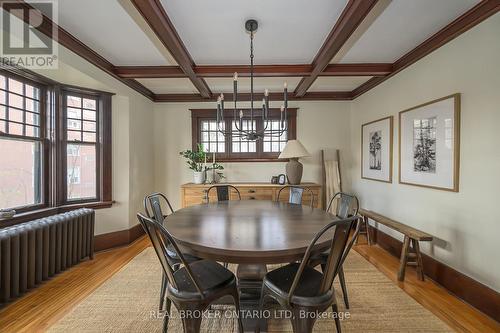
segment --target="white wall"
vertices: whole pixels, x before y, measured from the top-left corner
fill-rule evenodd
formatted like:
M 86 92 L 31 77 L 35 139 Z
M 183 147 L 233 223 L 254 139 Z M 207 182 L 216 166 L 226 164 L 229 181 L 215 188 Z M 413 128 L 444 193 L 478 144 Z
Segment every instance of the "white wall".
M 434 235 L 438 240 L 423 248 L 426 253 L 498 291 L 500 290 L 500 268 L 498 256 L 498 237 L 500 233 L 500 220 L 495 211 L 499 202 L 498 191 L 500 187 L 500 151 L 498 147 L 500 140 L 500 13 L 484 22 L 354 101 L 351 105 L 351 147 L 353 154 L 353 166 L 351 173 L 353 191 L 359 195 L 363 207 L 379 212 Z M 417 105 L 457 92 L 461 93 L 461 116 L 460 193 L 454 193 L 398 184 L 398 112 Z M 393 185 L 360 179 L 360 132 L 361 124 L 393 114 L 395 118 L 394 147 L 394 164 Z M 400 235 L 382 227 L 383 231 L 401 239 Z
M 186 149 L 191 149 L 191 115 L 189 109 L 198 108 L 214 108 L 215 103 L 158 103 L 154 105 L 155 161 L 155 190 L 165 192 L 175 209 L 181 207 L 180 187 L 182 183 L 192 182 L 192 173 L 188 168 L 179 152 Z M 343 163 L 341 167 L 346 168 L 350 162 L 349 150 L 350 146 L 349 124 L 349 102 L 291 102 L 289 106 L 299 108 L 297 118 L 297 137 L 313 156 L 300 160 L 304 165 L 303 181 L 321 182 L 320 150 L 329 148 L 341 150 Z M 271 176 L 285 173 L 285 162 L 257 162 L 245 163 L 239 162 L 237 163 L 223 163 L 227 180 L 235 182 L 239 181 L 270 182 Z

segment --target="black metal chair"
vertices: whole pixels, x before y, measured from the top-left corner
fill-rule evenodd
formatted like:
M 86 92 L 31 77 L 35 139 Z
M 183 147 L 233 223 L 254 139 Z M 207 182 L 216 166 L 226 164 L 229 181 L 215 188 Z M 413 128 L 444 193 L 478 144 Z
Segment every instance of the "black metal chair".
M 304 192 L 308 192 L 310 195 L 310 201 L 309 206 L 314 207 L 314 197 L 315 199 L 314 193 L 311 189 L 307 187 L 289 186 L 288 185 L 283 187 L 278 191 L 277 201 L 280 201 L 280 198 L 282 191 L 289 188 L 289 200 L 288 202 L 292 204 L 302 204 L 302 200 Z
M 339 200 L 336 211 L 336 216 L 342 219 L 357 215 L 359 208 L 359 202 L 356 196 L 341 192 L 337 192 L 331 199 L 328 206 L 327 211 L 330 211 L 334 200 Z M 359 234 L 359 224 L 356 222 L 356 228 L 353 236 L 346 247 L 346 249 L 338 271 L 339 280 L 342 290 L 344 302 L 347 309 L 349 309 L 349 304 L 347 288 L 343 268 L 343 264 L 349 252 L 353 246 Z M 321 265 L 323 271 L 324 270 L 329 253 L 326 252 L 319 255 L 318 257 L 311 260 L 311 265 L 313 266 Z
M 199 260 L 191 263 L 187 261 L 172 237 L 164 226 L 141 214 L 137 214 L 139 221 L 149 236 L 167 279 L 168 288 L 166 306 L 169 314 L 172 302 L 179 311 L 185 311 L 184 316 L 181 316 L 185 333 L 199 333 L 202 319 L 202 312 L 206 310 L 213 301 L 225 296 L 231 296 L 235 302 L 236 313 L 240 313 L 239 297 L 236 278 L 233 273 L 216 262 L 207 260 Z M 168 247 L 172 248 L 183 266 L 174 271 L 171 264 L 173 258 L 169 255 Z M 164 315 L 163 332 L 167 331 L 169 316 Z M 238 316 L 239 332 L 244 332 L 241 320 Z
M 172 207 L 169 201 L 165 195 L 161 193 L 154 193 L 146 196 L 144 199 L 144 207 L 147 217 L 162 225 L 164 225 L 167 216 L 174 212 Z M 169 253 L 170 262 L 169 263 L 174 271 L 180 268 L 181 262 L 171 245 L 166 248 Z M 162 280 L 160 298 L 159 307 L 160 311 L 163 309 L 167 287 L 167 277 L 162 273 Z M 190 255 L 185 255 L 185 259 L 190 263 L 201 259 Z M 165 208 L 168 212 L 168 214 L 164 214 Z
M 241 200 L 241 195 L 238 189 L 235 187 L 231 185 L 216 185 L 209 187 L 206 191 L 206 202 L 209 203 L 209 199 L 210 191 L 214 189 L 216 190 L 217 196 L 217 200 L 218 202 L 223 201 L 229 201 L 230 199 L 230 190 L 232 190 L 237 194 L 238 198 L 238 200 Z M 228 269 L 228 263 L 224 263 L 224 267 Z
M 352 214 L 353 216 L 358 214 L 359 206 L 359 201 L 356 196 L 342 192 L 337 192 L 330 200 L 328 207 L 326 210 L 328 212 L 331 208 L 334 200 L 339 200 L 339 204 L 338 204 L 336 212 L 336 216 L 343 218 L 347 217 Z
M 341 333 L 340 321 L 337 314 L 338 310 L 333 283 L 335 277 L 341 264 L 353 222 L 359 217 L 355 216 L 346 219 L 334 221 L 327 225 L 314 237 L 306 251 L 301 263 L 292 263 L 267 273 L 263 282 L 260 307 L 263 312 L 267 297 L 273 299 L 287 310 L 291 311 L 293 332 L 298 333 L 311 333 L 318 314 L 324 312 L 331 306 L 334 313 L 337 332 Z M 325 270 L 321 273 L 308 264 L 319 239 L 331 228 L 335 228 L 331 242 L 331 246 Z
M 231 185 L 214 185 L 207 189 L 206 194 L 206 198 L 207 204 L 209 201 L 209 195 L 211 190 L 215 189 L 217 193 L 217 201 L 229 201 L 230 199 L 230 190 L 232 190 L 237 194 L 238 198 L 238 200 L 241 200 L 241 196 L 239 190 L 235 187 Z

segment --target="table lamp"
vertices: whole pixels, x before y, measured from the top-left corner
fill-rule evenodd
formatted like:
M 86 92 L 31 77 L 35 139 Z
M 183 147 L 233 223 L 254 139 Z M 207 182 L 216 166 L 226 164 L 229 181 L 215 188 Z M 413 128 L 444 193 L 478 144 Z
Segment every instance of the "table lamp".
M 310 156 L 309 152 L 305 148 L 300 141 L 296 140 L 289 140 L 283 150 L 279 156 L 280 159 L 289 159 L 289 161 L 286 165 L 286 173 L 288 180 L 289 184 L 294 185 L 300 184 L 302 176 L 303 170 L 303 166 L 298 160 L 298 158 Z

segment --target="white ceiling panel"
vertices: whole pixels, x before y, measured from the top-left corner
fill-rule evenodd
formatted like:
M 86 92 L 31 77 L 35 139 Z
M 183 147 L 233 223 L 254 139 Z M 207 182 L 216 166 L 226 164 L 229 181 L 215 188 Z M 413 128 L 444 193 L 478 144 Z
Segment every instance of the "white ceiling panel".
M 156 94 L 173 94 L 184 93 L 189 94 L 193 93 L 198 94 L 198 91 L 191 82 L 188 78 L 150 78 L 146 79 L 135 79 Z
M 394 62 L 475 5 L 480 0 L 392 0 L 361 36 L 353 35 L 357 40 L 346 43 L 349 49 L 340 51 L 342 58 L 337 57 L 333 62 L 349 63 L 378 62 Z
M 247 19 L 253 18 L 258 21 L 259 27 L 254 39 L 255 57 L 256 64 L 289 64 L 310 63 L 318 51 L 340 15 L 348 0 L 316 0 L 312 1 L 296 0 L 256 0 L 246 1 L 224 0 L 160 0 L 181 38 L 197 65 L 210 64 L 245 64 L 249 62 L 249 35 L 244 28 L 244 24 Z
M 351 91 L 367 81 L 373 77 L 369 76 L 353 76 L 349 77 L 319 77 L 312 85 L 308 90 L 308 92 L 314 92 L 325 91 L 329 92 L 334 91 Z
M 300 81 L 302 77 L 258 77 L 254 79 L 254 92 L 262 93 L 265 89 L 269 89 L 270 92 L 279 92 L 283 91 L 285 81 L 288 85 L 288 91 L 292 92 Z M 212 91 L 216 94 L 222 92 L 224 93 L 233 92 L 233 78 L 206 78 L 205 80 Z M 244 77 L 245 78 L 240 77 L 238 80 L 238 92 L 245 93 L 250 92 L 250 78 Z
M 88 46 L 116 66 L 138 65 L 173 65 L 159 50 L 120 4 L 118 0 L 63 0 L 58 2 L 58 24 Z M 30 1 L 36 7 L 36 1 Z

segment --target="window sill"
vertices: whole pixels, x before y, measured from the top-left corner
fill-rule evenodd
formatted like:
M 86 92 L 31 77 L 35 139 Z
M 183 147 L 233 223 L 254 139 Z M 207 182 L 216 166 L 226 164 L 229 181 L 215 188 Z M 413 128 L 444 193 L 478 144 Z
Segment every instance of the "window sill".
M 267 158 L 219 158 L 215 161 L 223 163 L 242 162 L 286 162 L 290 161 L 287 159 Z
M 0 229 L 6 227 L 22 223 L 33 220 L 42 218 L 61 213 L 81 208 L 88 208 L 97 209 L 110 208 L 114 202 L 112 201 L 108 201 L 104 202 L 93 202 L 74 204 L 66 205 L 55 207 L 48 207 L 31 211 L 24 212 L 17 214 L 11 218 L 4 219 L 0 219 Z

